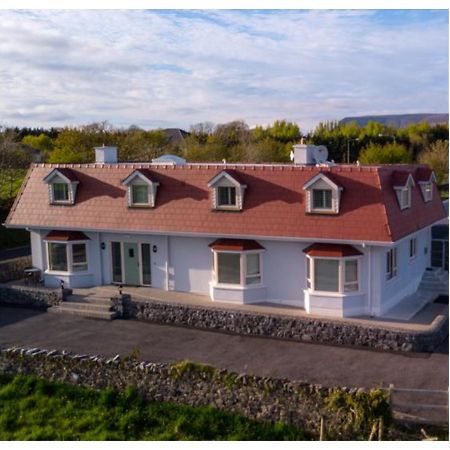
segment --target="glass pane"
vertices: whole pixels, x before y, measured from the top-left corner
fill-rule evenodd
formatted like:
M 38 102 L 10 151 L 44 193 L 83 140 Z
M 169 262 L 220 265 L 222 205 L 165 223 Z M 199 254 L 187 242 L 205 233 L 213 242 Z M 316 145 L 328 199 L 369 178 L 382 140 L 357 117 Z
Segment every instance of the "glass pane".
M 132 185 L 132 203 L 135 204 L 147 204 L 148 202 L 148 186 L 146 185 Z
M 352 260 L 348 261 L 345 261 L 345 282 L 347 283 L 351 282 L 355 282 L 358 280 L 357 267 L 358 267 L 357 260 Z
M 260 267 L 259 254 L 248 254 L 247 256 L 246 254 L 247 268 L 247 276 L 251 275 L 255 275 L 260 273 Z
M 72 265 L 73 271 L 84 271 L 88 270 L 86 251 L 86 244 L 74 244 L 72 247 Z
M 218 197 L 219 205 L 231 206 L 236 204 L 236 189 L 233 187 L 219 187 L 218 190 Z
M 240 254 L 224 253 L 217 253 L 218 267 L 218 283 L 235 284 L 240 284 Z
M 142 280 L 144 285 L 151 285 L 151 248 L 150 244 L 143 243 L 142 245 L 141 243 L 142 265 Z
M 63 183 L 57 183 L 53 184 L 53 195 L 54 201 L 66 201 L 69 199 L 68 192 L 68 188 L 67 184 Z
M 338 292 L 339 288 L 339 261 L 337 260 L 315 259 L 314 264 L 315 273 L 314 274 L 315 290 L 317 291 Z
M 318 189 L 314 190 L 313 191 L 313 208 L 323 208 L 323 197 L 322 190 L 316 190 Z
M 252 277 L 247 277 L 246 279 L 246 283 L 247 285 L 260 284 L 261 282 L 261 277 L 259 276 L 254 276 Z
M 332 195 L 332 194 L 331 190 L 324 190 L 324 207 L 327 209 L 331 209 Z
M 121 253 L 121 247 L 120 242 L 112 242 L 111 247 L 112 245 L 112 254 L 113 276 L 113 282 L 118 282 L 118 283 L 122 282 L 122 276 Z
M 67 257 L 66 244 L 54 243 L 49 243 L 49 266 L 50 270 L 67 271 Z

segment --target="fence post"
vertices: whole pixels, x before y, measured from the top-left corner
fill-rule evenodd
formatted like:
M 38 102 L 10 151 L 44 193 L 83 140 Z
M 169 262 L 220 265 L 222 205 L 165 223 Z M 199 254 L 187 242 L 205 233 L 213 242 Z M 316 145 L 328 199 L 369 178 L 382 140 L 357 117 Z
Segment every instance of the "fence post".
M 320 423 L 320 435 L 319 440 L 322 441 L 324 440 L 324 418 L 325 417 L 321 416 Z

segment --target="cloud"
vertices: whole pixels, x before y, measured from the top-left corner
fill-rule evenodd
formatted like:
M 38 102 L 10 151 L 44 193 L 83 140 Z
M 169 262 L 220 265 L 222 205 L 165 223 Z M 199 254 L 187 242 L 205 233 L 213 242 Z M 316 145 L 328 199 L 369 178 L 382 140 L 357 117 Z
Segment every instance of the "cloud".
M 298 122 L 303 130 L 313 128 L 318 121 L 339 119 L 347 115 L 419 112 L 448 112 L 448 20 L 446 11 L 290 10 L 268 11 L 152 11 L 99 11 L 89 10 L 67 11 L 4 11 L 0 12 L 0 122 L 10 125 L 45 126 L 73 125 L 105 120 L 120 126 L 135 124 L 144 127 L 185 127 L 200 121 L 224 122 L 241 118 L 251 125 L 269 123 L 281 117 Z

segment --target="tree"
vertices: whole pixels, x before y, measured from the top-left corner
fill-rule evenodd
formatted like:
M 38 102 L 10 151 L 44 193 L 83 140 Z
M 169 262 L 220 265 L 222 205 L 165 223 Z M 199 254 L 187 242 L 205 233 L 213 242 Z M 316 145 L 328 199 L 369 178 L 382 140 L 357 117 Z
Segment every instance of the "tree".
M 43 133 L 39 134 L 41 135 L 36 136 L 32 135 L 28 135 L 23 138 L 21 142 L 25 145 L 41 152 L 45 159 L 49 155 L 53 149 L 53 142 L 51 138 L 47 135 Z
M 448 183 L 449 161 L 449 140 L 438 140 L 430 145 L 430 147 L 419 154 L 418 160 L 420 163 L 429 165 L 433 170 L 435 172 L 438 184 Z
M 359 161 L 364 164 L 385 164 L 408 163 L 412 163 L 412 153 L 406 149 L 406 147 L 400 144 L 393 143 L 382 145 L 371 143 L 361 150 L 359 157 Z
M 293 142 L 299 140 L 301 136 L 300 130 L 299 126 L 295 123 L 284 120 L 276 120 L 272 126 L 267 127 L 267 135 L 273 139 L 282 143 Z

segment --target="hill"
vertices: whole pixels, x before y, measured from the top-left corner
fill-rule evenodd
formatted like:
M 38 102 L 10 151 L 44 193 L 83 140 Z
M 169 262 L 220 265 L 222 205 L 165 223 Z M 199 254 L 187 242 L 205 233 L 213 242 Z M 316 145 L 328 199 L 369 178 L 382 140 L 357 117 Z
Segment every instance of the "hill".
M 373 115 L 363 116 L 347 117 L 339 121 L 339 124 L 343 124 L 351 122 L 355 122 L 360 126 L 365 126 L 370 121 L 378 122 L 384 125 L 395 126 L 393 127 L 400 128 L 405 127 L 413 123 L 426 122 L 432 125 L 449 123 L 449 113 L 417 113 L 415 114 L 405 114 L 383 115 Z

